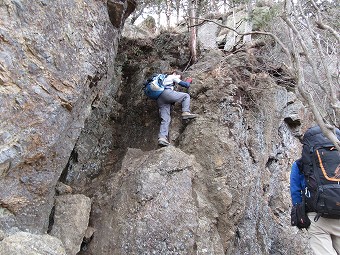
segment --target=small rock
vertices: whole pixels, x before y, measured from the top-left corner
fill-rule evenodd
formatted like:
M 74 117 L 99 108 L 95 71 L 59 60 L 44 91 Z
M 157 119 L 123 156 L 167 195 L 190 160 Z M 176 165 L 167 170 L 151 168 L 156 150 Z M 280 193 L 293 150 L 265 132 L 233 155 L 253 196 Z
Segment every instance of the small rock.
M 72 188 L 69 186 L 61 182 L 58 182 L 56 186 L 56 192 L 58 195 L 71 194 L 72 192 Z

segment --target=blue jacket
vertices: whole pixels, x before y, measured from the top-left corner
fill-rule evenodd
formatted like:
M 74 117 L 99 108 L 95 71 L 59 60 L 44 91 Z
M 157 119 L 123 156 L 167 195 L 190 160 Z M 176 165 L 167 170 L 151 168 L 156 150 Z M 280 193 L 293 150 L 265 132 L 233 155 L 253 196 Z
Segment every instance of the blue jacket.
M 294 162 L 291 169 L 290 180 L 290 190 L 292 202 L 293 205 L 297 204 L 302 202 L 302 195 L 306 186 L 305 178 L 301 171 L 299 169 L 299 164 L 301 167 L 301 159 L 299 159 Z

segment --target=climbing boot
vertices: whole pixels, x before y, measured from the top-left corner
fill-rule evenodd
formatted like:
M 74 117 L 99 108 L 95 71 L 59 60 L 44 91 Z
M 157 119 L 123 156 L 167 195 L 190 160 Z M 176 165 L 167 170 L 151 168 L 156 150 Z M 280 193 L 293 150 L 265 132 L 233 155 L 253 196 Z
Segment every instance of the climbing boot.
M 193 114 L 189 112 L 183 112 L 182 114 L 182 118 L 183 120 L 192 119 L 196 118 L 198 116 L 195 114 Z
M 158 145 L 163 147 L 171 145 L 170 144 L 170 142 L 165 138 L 159 138 L 158 141 Z

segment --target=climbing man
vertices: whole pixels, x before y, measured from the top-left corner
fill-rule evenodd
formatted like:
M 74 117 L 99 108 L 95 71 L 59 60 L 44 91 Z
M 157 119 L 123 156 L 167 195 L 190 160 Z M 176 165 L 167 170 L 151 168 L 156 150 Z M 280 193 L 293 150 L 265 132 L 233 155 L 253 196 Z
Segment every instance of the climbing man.
M 179 71 L 173 71 L 171 75 L 167 75 L 163 82 L 164 90 L 160 96 L 158 97 L 157 102 L 159 108 L 159 112 L 161 119 L 160 129 L 158 137 L 158 144 L 161 146 L 166 146 L 170 145 L 169 139 L 169 129 L 171 118 L 171 105 L 178 102 L 181 102 L 182 108 L 182 119 L 186 120 L 193 119 L 197 117 L 197 115 L 190 112 L 190 96 L 188 93 L 180 92 L 174 90 L 174 86 L 176 83 L 185 88 L 189 88 L 192 81 L 191 77 L 185 81 L 181 81 L 181 75 Z

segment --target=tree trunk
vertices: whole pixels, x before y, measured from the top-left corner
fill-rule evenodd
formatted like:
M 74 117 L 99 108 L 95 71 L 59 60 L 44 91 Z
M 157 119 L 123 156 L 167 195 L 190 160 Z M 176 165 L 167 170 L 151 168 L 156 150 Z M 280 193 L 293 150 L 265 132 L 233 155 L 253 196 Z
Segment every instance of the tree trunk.
M 197 42 L 196 25 L 195 27 L 196 21 L 196 7 L 197 5 L 195 0 L 189 0 L 189 9 L 188 7 L 189 19 L 190 37 L 190 41 L 189 45 L 191 53 L 191 64 L 197 62 Z
M 162 10 L 161 6 L 158 6 L 157 9 L 157 28 L 160 29 L 161 27 L 161 14 Z
M 235 8 L 234 0 L 233 2 L 232 10 L 233 20 L 233 27 L 236 28 L 236 23 L 235 10 L 236 6 Z M 236 44 L 236 39 L 237 35 L 236 31 L 233 31 L 234 44 Z
M 226 14 L 227 12 L 227 1 L 225 0 L 223 2 L 223 13 Z
M 179 24 L 179 20 L 180 10 L 180 1 L 178 0 L 176 0 L 176 23 Z
M 248 33 L 252 31 L 253 24 L 252 19 L 252 15 L 253 7 L 252 0 L 248 0 L 248 2 L 246 6 L 247 14 L 247 18 L 246 20 L 244 33 Z M 246 34 L 243 38 L 243 43 L 250 43 L 252 39 L 251 34 L 247 35 Z
M 171 0 L 166 0 L 166 9 L 167 7 L 166 13 L 167 29 L 170 29 L 171 23 L 170 24 L 171 10 Z

